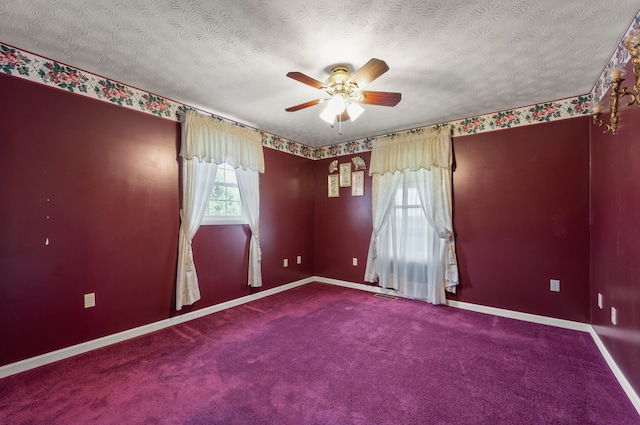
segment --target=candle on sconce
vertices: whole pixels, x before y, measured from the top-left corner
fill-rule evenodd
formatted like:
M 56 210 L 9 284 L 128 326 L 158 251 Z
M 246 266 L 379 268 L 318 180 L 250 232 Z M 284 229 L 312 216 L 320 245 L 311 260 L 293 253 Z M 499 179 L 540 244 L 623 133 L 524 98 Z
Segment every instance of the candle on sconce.
M 611 72 L 610 76 L 612 80 L 616 80 L 621 78 L 622 76 L 622 71 L 619 69 L 615 69 Z

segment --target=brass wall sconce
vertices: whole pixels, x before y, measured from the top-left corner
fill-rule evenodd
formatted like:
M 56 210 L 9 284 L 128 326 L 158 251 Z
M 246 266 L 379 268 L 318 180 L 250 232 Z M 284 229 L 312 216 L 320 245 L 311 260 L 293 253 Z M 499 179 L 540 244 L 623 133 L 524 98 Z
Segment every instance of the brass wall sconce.
M 624 44 L 632 59 L 633 71 L 635 79 L 634 90 L 636 94 L 625 93 L 632 96 L 632 101 L 627 104 L 629 106 L 635 103 L 640 106 L 640 27 L 636 25 L 630 32 L 625 39 Z
M 604 134 L 610 133 L 610 134 L 615 135 L 617 130 L 618 120 L 617 110 L 619 98 L 627 94 L 628 94 L 626 88 L 620 88 L 621 82 L 625 80 L 622 77 L 623 73 L 623 69 L 613 69 L 608 78 L 610 81 L 610 95 L 609 99 L 610 113 L 610 124 L 605 123 L 604 120 L 600 119 L 601 111 L 601 106 L 598 104 L 594 105 L 592 112 L 593 114 L 593 120 L 594 124 L 601 126 L 605 125 L 606 127 Z
M 605 134 L 609 133 L 615 135 L 617 130 L 618 120 L 618 103 L 619 99 L 625 96 L 630 96 L 632 100 L 625 105 L 630 106 L 635 104 L 640 106 L 640 27 L 635 27 L 630 32 L 625 39 L 624 44 L 632 59 L 633 69 L 635 80 L 634 89 L 635 93 L 629 92 L 625 86 L 621 88 L 621 84 L 624 79 L 624 68 L 621 67 L 612 69 L 608 78 L 610 81 L 610 96 L 609 100 L 610 112 L 610 124 L 605 123 L 600 117 L 601 113 L 601 108 L 599 104 L 595 104 L 592 111 L 594 124 L 601 126 L 606 125 Z

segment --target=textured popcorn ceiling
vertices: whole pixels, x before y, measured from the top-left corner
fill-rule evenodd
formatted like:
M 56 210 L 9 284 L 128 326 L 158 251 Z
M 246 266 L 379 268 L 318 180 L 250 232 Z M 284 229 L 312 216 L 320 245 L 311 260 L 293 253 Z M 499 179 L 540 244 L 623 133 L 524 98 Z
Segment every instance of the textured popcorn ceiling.
M 636 0 L 478 0 L 317 0 L 313 1 L 167 0 L 143 1 L 131 0 L 31 0 L 0 3 L 0 41 L 121 82 L 311 146 L 319 146 L 589 93 L 640 6 Z M 391 70 L 367 86 L 368 90 L 402 92 L 402 101 L 393 108 L 365 104 L 365 112 L 357 121 L 342 124 L 342 136 L 318 117 L 323 104 L 289 114 L 284 108 L 322 97 L 325 93 L 286 77 L 288 71 L 299 71 L 324 82 L 332 65 L 346 63 L 356 70 L 373 57 L 385 60 Z

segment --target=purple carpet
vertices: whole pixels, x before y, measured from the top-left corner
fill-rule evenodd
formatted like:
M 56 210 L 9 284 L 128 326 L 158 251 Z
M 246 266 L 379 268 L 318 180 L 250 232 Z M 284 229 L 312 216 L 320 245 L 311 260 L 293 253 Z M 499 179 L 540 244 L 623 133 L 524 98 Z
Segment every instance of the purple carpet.
M 640 418 L 611 373 L 588 334 L 413 301 L 382 299 L 365 292 L 320 284 L 310 284 L 277 295 L 0 380 L 0 424 L 410 424 L 640 424 Z

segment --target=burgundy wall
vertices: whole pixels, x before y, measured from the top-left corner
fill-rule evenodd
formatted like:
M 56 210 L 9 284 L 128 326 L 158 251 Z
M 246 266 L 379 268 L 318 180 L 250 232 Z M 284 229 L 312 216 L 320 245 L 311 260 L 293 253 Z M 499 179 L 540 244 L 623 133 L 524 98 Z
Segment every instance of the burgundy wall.
M 266 190 L 261 190 L 261 237 L 263 269 L 263 286 L 268 288 L 312 276 L 314 272 L 313 246 L 310 242 L 313 238 L 314 208 L 314 198 L 313 161 L 270 149 L 265 149 L 266 171 L 261 182 Z M 296 264 L 296 256 L 302 256 L 302 264 Z M 288 259 L 289 266 L 284 269 L 282 261 Z
M 364 196 L 351 196 L 351 187 L 340 187 L 340 196 L 336 198 L 328 198 L 328 164 L 336 158 L 331 158 L 314 162 L 316 192 L 315 197 L 315 229 L 314 240 L 315 262 L 315 275 L 353 282 L 364 283 L 364 275 L 368 250 L 372 229 L 371 196 L 371 179 L 368 175 L 368 170 L 365 170 L 365 179 Z M 368 166 L 370 162 L 370 151 L 354 155 L 337 157 L 339 163 L 351 162 L 352 158 L 356 156 L 362 157 Z M 352 260 L 355 256 L 358 260 L 358 266 L 353 266 Z
M 178 230 L 177 149 L 179 124 L 0 74 L 0 92 L 2 96 L 2 154 L 0 158 L 0 181 L 3 193 L 0 210 L 0 350 L 1 365 L 168 317 L 171 304 Z M 83 293 L 95 292 L 97 308 L 83 309 Z
M 260 236 L 262 253 L 262 266 L 263 290 L 305 278 L 313 275 L 313 247 L 309 242 L 313 237 L 313 176 L 312 161 L 271 149 L 264 149 L 265 161 L 265 173 L 260 176 L 261 198 Z M 228 225 L 226 226 L 201 226 L 193 241 L 194 257 L 199 280 L 203 304 L 211 305 L 247 295 L 252 291 L 247 285 L 249 239 L 250 231 L 248 225 Z M 286 257 L 290 265 L 285 269 L 282 262 Z M 302 264 L 296 264 L 296 258 L 299 254 L 302 258 Z M 201 308 L 197 304 L 186 309 Z
M 0 208 L 0 365 L 9 363 L 173 316 L 179 215 L 178 123 L 0 74 L 2 150 L 0 157 L 0 183 L 3 193 Z M 313 235 L 313 194 L 312 161 L 265 148 L 266 173 L 261 176 L 261 219 L 264 287 L 269 288 L 312 275 L 312 249 L 307 242 Z M 250 293 L 246 285 L 248 238 L 248 226 L 203 226 L 194 241 L 194 255 L 201 282 L 202 300 L 184 311 L 201 308 Z M 83 309 L 83 293 L 96 292 L 96 308 Z M 281 268 L 283 256 L 289 256 L 291 267 Z M 303 265 L 295 265 L 295 255 L 303 255 Z
M 0 204 L 1 239 L 0 250 L 0 365 L 173 316 L 179 197 L 178 158 L 179 124 L 173 122 L 0 74 L 3 126 L 0 178 L 4 195 Z M 589 320 L 589 237 L 588 218 L 589 180 L 589 138 L 587 117 L 455 138 L 454 217 L 461 274 L 461 288 L 456 300 L 581 321 Z M 340 198 L 327 198 L 328 160 L 312 161 L 265 148 L 266 173 L 261 176 L 261 234 L 264 289 L 314 275 L 362 283 L 371 229 L 371 179 L 366 176 L 364 197 L 351 197 L 351 188 L 340 188 Z M 594 289 L 604 292 L 606 302 L 618 305 L 621 323 L 616 329 L 608 325 L 604 313 L 592 315 L 601 335 L 628 374 L 632 374 L 631 358 L 638 355 L 638 345 L 630 342 L 638 330 L 638 289 L 633 287 L 637 256 L 638 168 L 631 162 L 637 152 L 629 128 L 638 116 L 625 110 L 616 144 L 594 135 L 593 272 Z M 193 242 L 203 299 L 185 312 L 249 294 L 246 284 L 248 241 L 248 226 L 203 226 Z M 81 294 L 96 291 L 97 308 L 83 309 Z M 549 293 L 550 278 L 561 279 L 561 293 Z M 357 155 L 338 157 L 342 164 Z M 289 268 L 282 267 L 282 259 L 289 258 Z M 295 264 L 298 254 L 304 258 L 301 265 Z M 368 163 L 370 153 L 359 153 Z M 358 266 L 352 266 L 352 257 L 358 258 Z
M 454 203 L 454 223 L 461 276 L 460 292 L 454 299 L 478 304 L 584 322 L 589 320 L 589 234 L 588 213 L 589 191 L 589 138 L 587 117 L 453 138 L 456 164 L 453 181 Z M 350 188 L 341 188 L 340 198 L 327 198 L 327 168 L 330 160 L 316 161 L 316 204 L 315 235 L 316 275 L 355 282 L 363 282 L 368 246 L 372 230 L 371 211 L 371 179 L 367 177 L 365 197 L 351 198 Z M 549 292 L 549 279 L 560 279 L 561 293 Z M 358 257 L 358 268 L 351 265 L 351 257 Z M 350 161 L 352 156 L 338 157 L 340 163 Z M 371 158 L 368 154 L 359 154 L 369 163 Z
M 589 151 L 588 118 L 583 117 L 455 138 L 454 143 L 456 167 L 453 178 L 454 194 L 454 222 L 461 283 L 459 294 L 452 298 L 473 303 L 582 322 L 589 321 L 589 232 L 588 213 L 589 191 Z M 562 288 L 559 293 L 549 291 L 549 279 L 560 279 Z
M 636 391 L 640 395 L 640 371 L 638 367 L 640 356 L 640 132 L 640 109 L 636 106 L 627 107 L 621 102 L 619 112 L 619 126 L 616 136 L 602 134 L 603 128 L 591 125 L 592 187 L 591 226 L 591 318 L 593 326 L 617 364 Z M 611 323 L 611 306 L 617 309 L 617 327 Z M 603 294 L 603 309 L 597 306 L 597 293 Z M 627 68 L 627 76 L 634 76 L 630 64 Z M 603 114 L 604 121 L 609 122 L 609 114 Z M 628 77 L 626 85 L 633 85 Z M 608 103 L 608 95 L 601 104 Z

